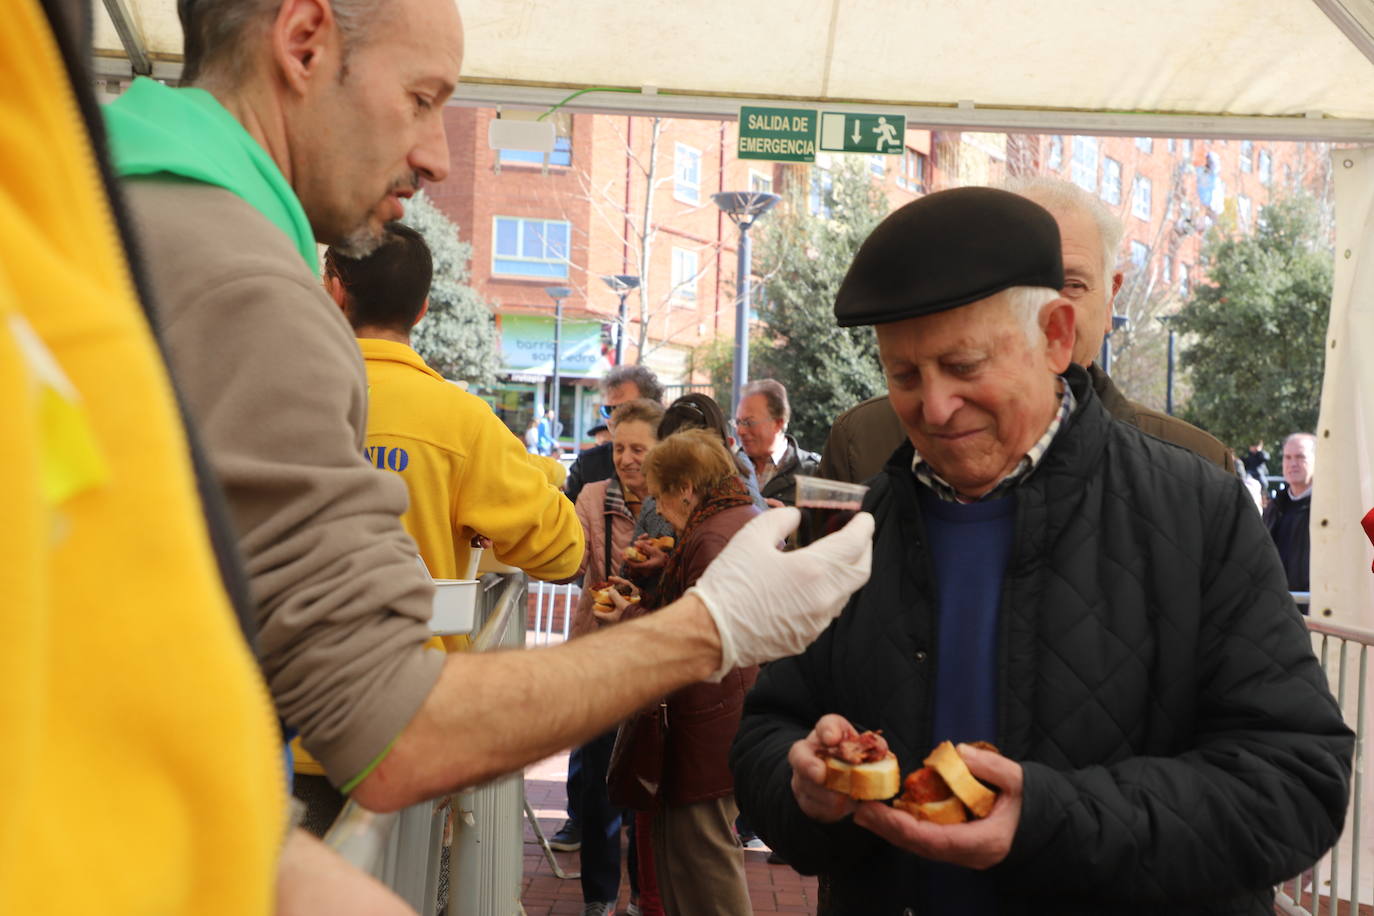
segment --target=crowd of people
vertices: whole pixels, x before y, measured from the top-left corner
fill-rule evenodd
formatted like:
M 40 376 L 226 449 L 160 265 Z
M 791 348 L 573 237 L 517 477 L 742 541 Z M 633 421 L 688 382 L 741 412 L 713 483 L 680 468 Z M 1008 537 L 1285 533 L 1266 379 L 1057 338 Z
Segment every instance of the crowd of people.
M 441 111 L 462 67 L 462 23 L 449 0 L 388 3 L 183 1 L 184 87 L 140 79 L 101 115 L 91 99 L 86 26 L 66 3 L 20 0 L 0 35 L 4 101 L 0 358 L 14 433 L 3 459 L 13 498 L 4 572 L 13 624 L 3 649 L 6 812 L 0 819 L 0 912 L 405 913 L 402 901 L 312 838 L 346 797 L 382 813 L 443 796 L 573 746 L 567 832 L 580 848 L 585 912 L 612 913 L 619 894 L 622 822 L 633 824 L 629 873 L 639 912 L 748 914 L 740 836 L 756 832 L 797 870 L 822 876 L 822 913 L 1272 913 L 1274 884 L 1312 865 L 1340 836 L 1349 796 L 1353 743 L 1288 592 L 1305 579 L 1314 439 L 1301 433 L 1284 442 L 1285 489 L 1260 518 L 1225 446 L 1203 431 L 1130 401 L 1094 361 L 1119 284 L 1120 227 L 1097 199 L 1059 181 L 939 191 L 896 210 L 864 241 L 834 300 L 839 327 L 873 326 L 889 392 L 837 417 L 821 457 L 788 436 L 788 392 L 773 380 L 750 383 L 732 418 L 702 393 L 663 404 L 663 387 L 644 366 L 619 366 L 602 381 L 608 441 L 579 454 L 563 485 L 552 414 L 523 439 L 424 364 L 409 340 L 426 307 L 432 261 L 420 235 L 395 224 L 404 198 L 449 169 Z M 467 575 L 474 550 L 487 549 L 534 577 L 583 581 L 574 640 L 529 652 L 471 653 L 431 638 L 432 577 Z M 997 797 L 985 817 L 948 827 L 828 787 L 827 762 L 869 730 L 908 773 L 945 739 Z M 812 473 L 870 484 L 863 510 L 836 533 L 797 547 L 796 475 Z M 66 895 L 74 823 L 82 824 L 86 895 Z M 92 178 L 61 189 L 39 179 L 55 167 Z

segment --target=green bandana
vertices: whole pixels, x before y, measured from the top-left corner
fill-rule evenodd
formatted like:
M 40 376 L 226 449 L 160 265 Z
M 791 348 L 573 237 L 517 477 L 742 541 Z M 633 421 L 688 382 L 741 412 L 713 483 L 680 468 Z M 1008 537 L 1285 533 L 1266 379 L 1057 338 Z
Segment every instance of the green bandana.
M 192 88 L 173 89 L 141 76 L 117 99 L 104 107 L 115 170 L 122 176 L 171 175 L 224 188 L 250 204 L 287 235 L 313 272 L 319 273 L 316 242 L 301 203 L 273 160 L 248 132 L 208 91 Z

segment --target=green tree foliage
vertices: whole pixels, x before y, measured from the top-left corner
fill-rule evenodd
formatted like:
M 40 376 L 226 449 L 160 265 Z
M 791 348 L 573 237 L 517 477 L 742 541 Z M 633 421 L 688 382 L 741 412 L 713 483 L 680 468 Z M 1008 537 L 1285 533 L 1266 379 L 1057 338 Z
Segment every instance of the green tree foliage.
M 821 190 L 821 215 L 810 213 L 808 189 L 802 182 L 792 182 L 782 206 L 759 221 L 753 269 L 762 279 L 756 308 L 764 330 L 751 346 L 751 376 L 775 378 L 787 387 L 793 413 L 789 430 L 804 447 L 819 451 L 835 416 L 859 402 L 887 390 L 877 357 L 876 342 L 872 328 L 837 329 L 832 306 L 840 284 L 861 243 L 888 211 L 887 199 L 869 178 L 863 159 L 847 159 L 833 172 L 831 187 Z
M 460 240 L 458 227 L 421 192 L 407 202 L 404 222 L 422 234 L 431 251 L 434 262 L 434 278 L 431 286 L 429 311 L 412 332 L 412 345 L 431 367 L 448 379 L 466 381 L 474 388 L 494 385 L 497 366 L 497 334 L 491 309 L 468 283 L 472 249 L 470 244 Z
M 1242 454 L 1245 446 L 1261 439 L 1272 446 L 1292 431 L 1312 430 L 1317 422 L 1324 361 L 1324 339 L 1330 307 L 1332 272 L 1330 245 L 1321 232 L 1317 203 L 1310 198 L 1295 197 L 1274 202 L 1260 212 L 1256 234 L 1246 237 L 1227 236 L 1214 230 L 1203 248 L 1210 283 L 1200 284 L 1177 318 L 1175 327 L 1186 335 L 1181 364 L 1191 381 L 1192 395 L 1182 416 L 1212 432 Z

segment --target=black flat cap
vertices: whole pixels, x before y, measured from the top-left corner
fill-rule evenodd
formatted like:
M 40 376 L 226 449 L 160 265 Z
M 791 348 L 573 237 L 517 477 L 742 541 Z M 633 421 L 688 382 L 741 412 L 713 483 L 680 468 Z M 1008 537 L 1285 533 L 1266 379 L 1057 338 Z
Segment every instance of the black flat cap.
M 885 218 L 862 244 L 841 285 L 833 308 L 839 327 L 881 324 L 943 311 L 972 303 L 1014 286 L 1036 286 L 1059 290 L 1064 282 L 1059 230 L 1054 217 L 1040 205 L 1010 192 L 985 187 L 967 187 L 933 193 L 901 207 Z

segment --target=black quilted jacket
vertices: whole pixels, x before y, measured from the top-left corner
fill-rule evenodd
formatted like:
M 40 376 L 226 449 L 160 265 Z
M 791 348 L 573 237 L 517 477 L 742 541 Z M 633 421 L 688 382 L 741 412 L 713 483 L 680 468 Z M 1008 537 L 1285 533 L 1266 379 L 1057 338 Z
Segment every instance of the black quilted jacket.
M 1008 914 L 1273 914 L 1271 885 L 1311 864 L 1336 840 L 1345 817 L 1353 742 L 1315 660 L 1268 535 L 1241 482 L 1189 453 L 1108 418 L 1081 371 L 1069 376 L 1080 406 L 1033 474 L 1016 489 L 1016 539 L 1005 582 L 1000 641 L 999 748 L 1024 766 L 1024 809 L 1011 854 L 987 874 Z M 732 753 L 737 799 L 750 824 L 800 872 L 826 873 L 830 899 L 822 914 L 920 914 L 922 891 L 913 858 L 852 824 L 820 825 L 801 815 L 789 788 L 788 747 L 832 711 L 864 728 L 882 728 L 905 774 L 940 737 L 930 734 L 931 690 L 937 666 L 934 595 L 907 444 L 868 494 L 877 521 L 872 580 L 805 654 L 766 666 L 749 698 Z

